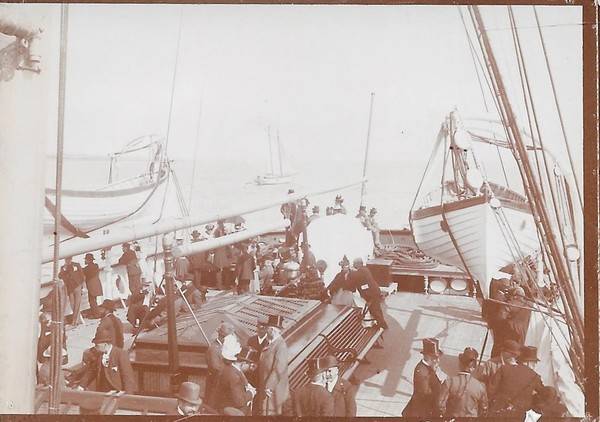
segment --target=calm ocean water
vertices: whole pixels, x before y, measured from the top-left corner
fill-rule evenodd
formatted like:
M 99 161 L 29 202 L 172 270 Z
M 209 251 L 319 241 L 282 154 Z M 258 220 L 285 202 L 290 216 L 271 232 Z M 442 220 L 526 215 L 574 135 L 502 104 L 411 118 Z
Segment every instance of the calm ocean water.
M 184 198 L 192 214 L 203 214 L 245 207 L 283 196 L 287 193 L 288 188 L 293 187 L 297 191 L 313 191 L 341 185 L 360 180 L 362 173 L 362 162 L 318 161 L 301 163 L 293 162 L 297 173 L 290 185 L 260 186 L 253 183 L 254 178 L 266 170 L 264 163 L 252 163 L 231 160 L 199 161 L 176 160 L 173 165 Z M 370 162 L 367 173 L 368 182 L 365 197 L 366 207 L 377 207 L 380 226 L 388 228 L 402 228 L 408 224 L 408 214 L 425 164 L 408 160 Z M 86 188 L 103 185 L 108 182 L 109 160 L 105 157 L 92 158 L 65 158 L 63 173 L 63 188 Z M 116 177 L 123 179 L 144 172 L 145 161 L 119 161 Z M 360 185 L 340 192 L 344 197 L 349 214 L 355 214 L 360 203 Z M 336 192 L 309 198 L 311 205 L 319 205 L 323 215 L 327 206 L 333 205 Z M 280 217 L 278 208 L 246 216 L 249 222 L 263 222 Z M 54 160 L 49 158 L 47 162 L 47 187 L 54 186 Z

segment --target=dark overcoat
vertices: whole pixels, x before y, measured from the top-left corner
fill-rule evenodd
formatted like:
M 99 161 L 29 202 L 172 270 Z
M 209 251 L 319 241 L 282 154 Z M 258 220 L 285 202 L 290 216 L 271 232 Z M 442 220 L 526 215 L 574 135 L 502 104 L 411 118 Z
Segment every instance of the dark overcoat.
M 414 370 L 413 381 L 413 393 L 410 399 L 402 413 L 402 417 L 412 417 L 435 418 L 439 416 L 439 412 L 438 401 L 441 383 L 434 370 L 421 360 L 416 366 Z
M 334 416 L 334 404 L 332 395 L 322 386 L 317 384 L 309 383 L 295 393 L 294 401 L 294 405 L 296 416 L 301 417 L 330 417 Z

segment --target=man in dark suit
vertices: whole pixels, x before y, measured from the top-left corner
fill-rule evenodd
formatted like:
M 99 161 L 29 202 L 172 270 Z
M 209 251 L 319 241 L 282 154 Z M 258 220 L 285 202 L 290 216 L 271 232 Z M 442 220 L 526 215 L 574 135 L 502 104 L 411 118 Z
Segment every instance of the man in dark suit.
M 490 416 L 499 417 L 524 419 L 526 410 L 531 409 L 535 393 L 543 390 L 543 385 L 540 377 L 531 367 L 533 363 L 538 361 L 537 356 L 537 348 L 528 346 L 522 348 L 518 361 L 511 357 L 496 373 L 493 377 L 490 384 L 489 393 L 491 402 L 490 407 Z
M 111 391 L 123 391 L 128 394 L 134 394 L 135 390 L 135 379 L 127 351 L 121 349 L 112 345 L 111 331 L 105 330 L 98 330 L 93 340 L 97 352 L 94 361 L 88 364 L 84 375 L 79 384 L 79 389 L 90 389 L 94 391 L 106 392 Z
M 509 302 L 510 316 L 507 322 L 508 329 L 510 330 L 511 335 L 520 345 L 524 345 L 527 332 L 529 325 L 531 310 L 527 309 L 529 306 L 526 299 L 524 290 L 520 287 L 515 287 L 509 291 L 508 302 Z
M 72 261 L 72 257 L 65 258 L 65 263 L 62 267 L 59 274 L 59 278 L 62 279 L 65 284 L 66 290 L 72 310 L 72 319 L 71 324 L 75 326 L 79 324 L 79 318 L 82 290 L 82 285 L 84 281 L 84 274 L 82 268 L 79 263 Z
M 441 384 L 444 377 L 438 367 L 439 357 L 443 354 L 439 347 L 438 339 L 433 338 L 423 339 L 423 348 L 421 352 L 423 354 L 423 358 L 415 367 L 413 378 L 413 393 L 410 399 L 402 413 L 403 417 L 437 418 L 440 414 L 438 401 Z
M 335 305 L 350 306 L 354 306 L 354 299 L 353 292 L 355 289 L 353 285 L 353 280 L 351 279 L 350 264 L 346 255 L 344 255 L 342 261 L 339 262 L 341 269 L 336 275 L 330 284 L 327 289 L 331 298 L 331 303 Z
M 511 359 L 516 359 L 520 353 L 521 347 L 515 340 L 506 340 L 503 345 L 500 355 L 492 358 L 480 365 L 474 372 L 473 376 L 486 385 L 489 393 L 489 386 L 493 377 L 498 370 Z
M 488 401 L 485 385 L 472 376 L 472 374 L 477 364 L 478 353 L 475 349 L 467 347 L 458 357 L 460 370 L 458 374 L 447 379 L 443 383 L 441 387 L 439 401 L 440 413 L 447 417 L 483 417 L 487 413 Z
M 97 330 L 108 330 L 112 339 L 112 344 L 119 348 L 123 348 L 124 344 L 123 325 L 120 319 L 114 315 L 114 311 L 116 308 L 116 301 L 106 299 L 99 308 L 103 315 Z
M 83 269 L 88 296 L 92 314 L 96 314 L 98 306 L 97 298 L 103 295 L 102 287 L 99 275 L 100 271 L 98 265 L 94 261 L 94 255 L 91 253 L 87 253 L 84 258 L 86 266 Z
M 230 323 L 224 322 L 217 328 L 217 337 L 213 340 L 211 342 L 207 351 L 207 356 L 208 374 L 206 379 L 205 396 L 204 398 L 207 405 L 213 407 L 216 399 L 216 390 L 221 373 L 224 367 L 224 362 L 222 356 L 222 352 L 223 342 L 226 336 L 231 334 L 234 332 L 234 328 Z
M 258 369 L 259 402 L 263 415 L 281 415 L 283 412 L 283 406 L 290 397 L 289 384 L 288 363 L 289 359 L 287 346 L 281 334 L 282 330 L 283 318 L 279 315 L 269 315 L 267 324 L 268 328 L 268 336 L 269 342 L 266 348 L 264 348 L 261 354 Z
M 249 383 L 242 369 L 242 362 L 238 360 L 237 351 L 230 346 L 224 345 L 222 349 L 222 357 L 224 362 L 224 366 L 219 379 L 215 403 L 215 408 L 220 411 L 230 408 L 236 409 L 239 412 L 228 412 L 228 414 L 237 413 L 241 413 L 245 416 L 251 416 L 251 406 L 252 400 L 256 393 L 256 389 Z
M 176 394 L 177 402 L 177 407 L 168 414 L 175 415 L 187 416 L 198 415 L 217 415 L 218 413 L 211 408 L 203 404 L 203 401 L 200 395 L 200 387 L 198 384 L 191 382 L 184 382 L 180 385 L 178 394 Z
M 326 388 L 327 379 L 326 374 L 329 363 L 326 358 L 316 358 L 308 361 L 308 370 L 307 375 L 312 381 L 304 386 L 295 394 L 294 405 L 296 416 L 301 417 L 330 417 L 334 416 L 334 403 L 331 395 Z
M 128 243 L 124 243 L 122 246 L 123 255 L 118 259 L 118 264 L 126 266 L 129 283 L 129 288 L 132 295 L 138 293 L 142 290 L 142 284 L 141 277 L 142 273 L 141 268 L 139 265 L 137 256 L 134 250 L 131 249 L 131 245 Z
M 249 337 L 247 342 L 247 346 L 255 350 L 259 353 L 259 357 L 262 351 L 268 344 L 267 322 L 266 318 L 259 317 L 257 324 L 257 334 Z
M 327 366 L 326 377 L 327 382 L 326 387 L 328 391 L 332 394 L 333 398 L 334 411 L 333 416 L 338 417 L 356 417 L 357 408 L 356 403 L 356 387 L 348 381 L 340 377 L 339 376 L 339 364 L 337 360 L 334 356 L 330 355 L 324 358 Z
M 352 286 L 359 291 L 360 294 L 366 302 L 370 313 L 377 322 L 378 326 L 384 329 L 388 329 L 381 307 L 381 292 L 378 285 L 375 281 L 369 269 L 365 267 L 361 258 L 357 258 L 352 262 L 355 269 L 351 274 Z
M 242 244 L 241 249 L 241 254 L 237 260 L 236 267 L 236 272 L 235 277 L 238 283 L 238 294 L 244 294 L 249 292 L 250 281 L 254 276 L 254 271 L 256 267 L 254 255 L 249 252 L 249 246 L 245 244 Z
M 257 355 L 257 363 L 260 359 L 260 356 L 263 350 L 267 347 L 268 343 L 267 322 L 266 318 L 259 317 L 257 323 L 257 334 L 250 337 L 247 342 L 248 349 L 249 348 L 256 351 Z M 258 368 L 255 364 L 252 370 L 251 368 L 246 374 L 248 379 L 253 386 L 258 386 Z M 253 408 L 253 414 L 257 416 L 260 415 L 260 403 L 258 403 L 259 394 L 255 398 Z

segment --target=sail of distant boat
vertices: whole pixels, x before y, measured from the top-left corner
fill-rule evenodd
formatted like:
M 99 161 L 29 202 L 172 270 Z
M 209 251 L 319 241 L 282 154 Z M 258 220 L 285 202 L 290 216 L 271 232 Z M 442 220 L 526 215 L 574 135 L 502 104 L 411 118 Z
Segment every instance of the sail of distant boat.
M 279 131 L 277 131 L 277 135 L 275 141 L 275 151 L 273 151 L 273 142 L 271 138 L 270 128 L 268 128 L 269 156 L 269 172 L 256 176 L 256 183 L 259 185 L 270 185 L 287 184 L 292 181 L 292 177 L 295 173 L 291 168 L 285 157 L 285 153 L 282 144 L 280 140 Z M 274 160 L 274 155 L 275 153 L 276 160 Z

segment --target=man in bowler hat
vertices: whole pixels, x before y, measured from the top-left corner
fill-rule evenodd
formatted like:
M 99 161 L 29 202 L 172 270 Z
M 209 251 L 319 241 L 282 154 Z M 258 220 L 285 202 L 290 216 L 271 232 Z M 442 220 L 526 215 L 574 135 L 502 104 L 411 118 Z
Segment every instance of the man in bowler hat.
M 443 376 L 439 370 L 439 358 L 443 353 L 439 348 L 439 343 L 437 339 L 433 338 L 423 339 L 423 348 L 421 352 L 424 358 L 415 366 L 413 380 L 413 393 L 402 413 L 403 417 L 437 418 L 440 414 L 438 399 Z
M 520 355 L 521 347 L 515 340 L 506 340 L 503 344 L 499 355 L 488 360 L 480 365 L 473 374 L 477 379 L 485 384 L 488 389 L 492 378 L 499 369 L 511 359 L 515 359 Z
M 488 402 L 485 385 L 472 376 L 473 371 L 477 365 L 478 352 L 474 349 L 468 347 L 458 356 L 460 371 L 458 374 L 444 381 L 441 387 L 439 402 L 440 413 L 445 416 L 450 417 L 481 417 L 486 414 L 488 406 Z
M 489 391 L 489 396 L 491 400 L 490 407 L 490 416 L 499 417 L 524 419 L 526 411 L 532 407 L 533 400 L 535 393 L 541 392 L 544 387 L 542 383 L 541 378 L 530 366 L 538 361 L 537 354 L 537 348 L 529 346 L 525 346 L 521 350 L 518 360 L 514 358 L 508 359 L 507 363 L 496 372 L 491 381 Z
M 184 382 L 180 385 L 179 390 L 175 397 L 177 398 L 177 406 L 174 412 L 170 412 L 175 415 L 187 416 L 198 415 L 217 415 L 217 412 L 211 408 L 203 404 L 203 401 L 200 395 L 200 387 L 197 383 L 189 382 Z
M 96 348 L 95 361 L 87 365 L 87 369 L 82 379 L 79 383 L 80 389 L 90 389 L 103 392 L 114 391 L 122 391 L 128 394 L 133 394 L 135 391 L 135 380 L 132 367 L 129 359 L 128 352 L 113 345 L 113 341 L 110 330 L 98 330 L 93 340 Z
M 84 275 L 83 270 L 80 264 L 72 261 L 72 257 L 67 257 L 64 264 L 61 268 L 60 272 L 58 276 L 64 282 L 72 310 L 72 319 L 71 324 L 75 326 L 79 325 L 79 320 L 81 300 L 82 290 L 82 285 L 84 281 Z
M 99 276 L 100 269 L 94 261 L 94 255 L 91 253 L 86 253 L 84 260 L 86 265 L 83 269 L 90 307 L 93 314 L 96 314 L 98 306 L 97 299 L 98 297 L 103 295 L 102 286 Z
M 314 358 L 308 361 L 308 367 L 307 376 L 310 378 L 311 382 L 305 385 L 295 394 L 294 405 L 296 416 L 301 417 L 329 417 L 334 416 L 334 404 L 331 394 L 326 388 L 327 381 L 326 372 L 328 368 L 329 361 L 325 358 Z
M 114 300 L 110 300 L 106 299 L 99 308 L 103 315 L 97 330 L 106 330 L 110 331 L 113 345 L 120 348 L 124 348 L 123 324 L 119 318 L 114 315 L 114 311 L 116 308 L 117 302 Z
M 357 406 L 356 405 L 356 394 L 357 390 L 356 386 L 339 376 L 339 363 L 333 354 L 325 357 L 326 375 L 326 387 L 333 397 L 333 401 L 334 411 L 333 416 L 338 417 L 356 417 Z

